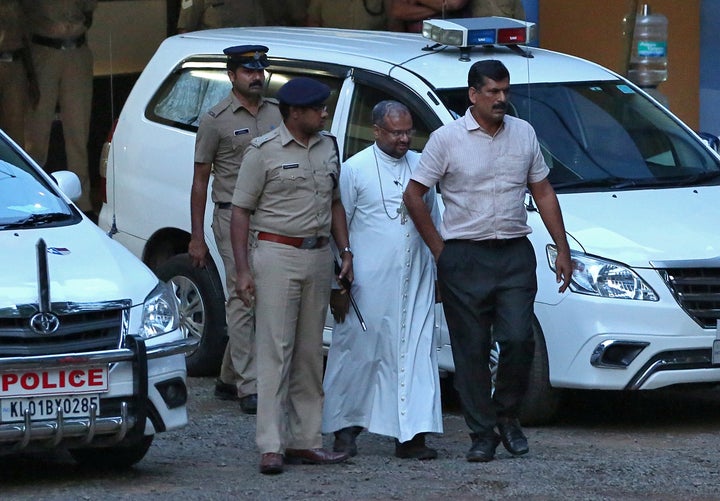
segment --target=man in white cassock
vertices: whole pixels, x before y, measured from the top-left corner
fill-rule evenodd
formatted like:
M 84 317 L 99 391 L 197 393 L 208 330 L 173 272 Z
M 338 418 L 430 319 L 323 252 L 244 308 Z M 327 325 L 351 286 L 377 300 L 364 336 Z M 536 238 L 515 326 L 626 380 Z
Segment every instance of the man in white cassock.
M 357 455 L 356 437 L 363 430 L 396 438 L 395 456 L 402 458 L 435 459 L 438 453 L 425 445 L 425 433 L 442 433 L 442 417 L 439 379 L 434 335 L 435 269 L 433 257 L 404 210 L 401 196 L 421 155 L 408 149 L 414 132 L 411 113 L 402 103 L 384 100 L 374 107 L 372 116 L 375 143 L 347 160 L 342 167 L 339 181 L 342 201 L 345 208 L 354 259 L 354 279 L 352 293 L 367 326 L 367 331 L 362 330 L 357 315 L 348 308 L 348 295 L 334 289 L 331 299 L 331 310 L 336 320 L 329 352 L 324 382 L 323 433 L 335 433 L 334 451 Z M 437 224 L 439 216 L 434 190 L 429 190 L 424 199 Z

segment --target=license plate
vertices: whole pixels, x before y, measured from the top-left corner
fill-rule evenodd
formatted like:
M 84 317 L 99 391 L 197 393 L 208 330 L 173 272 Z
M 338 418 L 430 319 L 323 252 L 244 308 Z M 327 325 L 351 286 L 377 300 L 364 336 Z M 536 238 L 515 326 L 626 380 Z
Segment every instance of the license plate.
M 100 395 L 91 395 L 60 396 L 3 399 L 0 404 L 0 421 L 5 422 L 14 422 L 23 421 L 25 410 L 29 412 L 32 421 L 56 419 L 58 410 L 62 410 L 63 418 L 89 417 L 92 404 L 96 406 L 96 411 L 99 415 Z

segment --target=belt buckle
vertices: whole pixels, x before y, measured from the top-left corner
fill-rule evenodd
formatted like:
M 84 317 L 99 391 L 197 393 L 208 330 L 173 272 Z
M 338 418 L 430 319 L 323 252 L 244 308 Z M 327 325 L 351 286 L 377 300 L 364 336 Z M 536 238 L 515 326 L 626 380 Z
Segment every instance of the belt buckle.
M 316 247 L 318 241 L 318 237 L 306 237 L 308 238 L 304 238 L 300 246 L 298 247 L 301 249 L 312 249 Z
M 0 62 L 13 62 L 14 58 L 13 57 L 13 53 L 11 52 L 0 52 Z
M 62 50 L 68 50 L 73 49 L 77 47 L 77 44 L 75 40 L 67 40 L 67 39 L 61 41 L 60 48 Z

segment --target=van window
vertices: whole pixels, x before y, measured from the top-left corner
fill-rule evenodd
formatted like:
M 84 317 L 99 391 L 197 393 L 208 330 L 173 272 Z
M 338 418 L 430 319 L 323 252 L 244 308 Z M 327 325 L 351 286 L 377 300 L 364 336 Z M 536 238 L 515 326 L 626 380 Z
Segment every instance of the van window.
M 413 116 L 413 126 L 416 131 L 411 143 L 411 149 L 421 152 L 428 140 L 431 130 L 413 109 L 413 103 L 409 103 L 401 97 L 394 96 L 383 90 L 367 85 L 356 83 L 350 110 L 345 137 L 343 152 L 343 162 L 374 142 L 372 115 L 372 109 L 379 102 L 385 100 L 395 100 L 407 105 Z
M 225 63 L 209 62 L 204 66 L 196 62 L 189 62 L 169 76 L 150 102 L 146 110 L 146 117 L 153 121 L 191 131 L 196 131 L 201 117 L 211 108 L 227 96 L 231 89 L 231 84 L 228 78 Z M 282 85 L 291 79 L 302 74 L 291 69 L 270 67 L 266 71 L 266 96 L 273 97 Z M 325 127 L 330 130 L 342 80 L 330 76 L 313 74 L 309 76 L 326 84 L 331 88 L 331 94 L 327 102 L 329 116 Z
M 549 178 L 557 190 L 580 191 L 604 188 L 619 189 L 697 183 L 699 179 L 715 183 L 720 170 L 717 159 L 690 133 L 662 109 L 622 81 L 518 85 L 511 88 L 511 113 L 527 120 L 534 126 L 546 161 L 551 170 Z M 463 115 L 468 104 L 466 88 L 440 92 L 443 102 L 455 113 Z

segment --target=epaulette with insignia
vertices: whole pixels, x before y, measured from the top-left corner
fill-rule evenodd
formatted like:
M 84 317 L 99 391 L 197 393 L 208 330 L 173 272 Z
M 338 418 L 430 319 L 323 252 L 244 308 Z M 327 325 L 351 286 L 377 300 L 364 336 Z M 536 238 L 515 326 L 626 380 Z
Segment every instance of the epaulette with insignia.
M 262 99 L 266 102 L 268 102 L 277 105 L 279 105 L 279 101 L 275 98 L 270 97 L 266 97 Z
M 278 136 L 280 130 L 276 128 L 261 136 L 259 136 L 251 140 L 250 144 L 255 147 L 258 148 L 262 146 L 265 143 Z
M 215 118 L 226 109 L 229 108 L 232 102 L 229 96 L 228 96 L 209 109 L 207 113 L 212 117 Z

